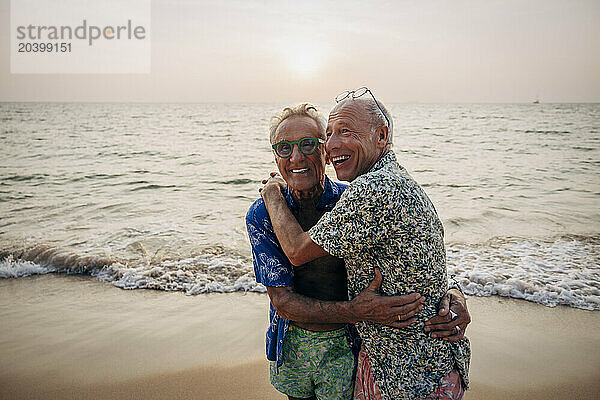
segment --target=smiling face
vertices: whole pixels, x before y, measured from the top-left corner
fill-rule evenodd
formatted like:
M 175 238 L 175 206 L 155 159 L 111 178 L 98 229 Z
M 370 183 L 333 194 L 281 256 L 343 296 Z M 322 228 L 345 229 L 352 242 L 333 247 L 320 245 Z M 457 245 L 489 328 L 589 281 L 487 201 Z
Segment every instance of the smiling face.
M 280 173 L 289 186 L 292 191 L 298 193 L 311 193 L 318 189 L 322 189 L 324 182 L 325 160 L 325 150 L 323 145 L 319 144 L 314 152 L 310 155 L 306 155 L 300 152 L 298 146 L 294 143 L 291 155 L 285 159 L 275 154 L 275 160 Z M 324 132 L 321 131 L 315 120 L 307 116 L 292 116 L 285 119 L 278 127 L 275 134 L 274 144 L 283 140 L 292 141 L 297 141 L 306 137 L 311 137 L 324 139 Z
M 373 129 L 371 118 L 365 107 L 365 103 L 357 100 L 347 100 L 338 104 L 332 111 L 328 119 L 326 149 L 329 158 L 332 162 L 338 179 L 350 182 L 360 175 L 369 171 L 387 149 L 387 127 L 383 126 Z

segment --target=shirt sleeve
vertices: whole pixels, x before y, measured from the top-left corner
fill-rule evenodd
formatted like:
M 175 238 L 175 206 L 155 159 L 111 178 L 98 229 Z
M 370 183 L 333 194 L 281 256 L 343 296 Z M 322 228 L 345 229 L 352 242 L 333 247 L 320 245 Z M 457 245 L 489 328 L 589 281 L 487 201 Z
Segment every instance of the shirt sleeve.
M 331 212 L 325 214 L 309 232 L 311 239 L 331 255 L 343 258 L 351 258 L 370 248 L 375 246 L 385 238 L 393 227 L 389 223 L 389 208 L 395 204 L 388 204 L 385 191 L 376 184 L 365 179 L 358 178 L 349 186 L 345 190 L 340 199 Z
M 251 245 L 254 269 L 257 282 L 270 287 L 276 287 L 293 286 L 293 267 L 285 255 L 276 237 L 267 211 L 263 201 L 259 198 L 250 208 L 246 216 L 246 223 L 249 239 Z

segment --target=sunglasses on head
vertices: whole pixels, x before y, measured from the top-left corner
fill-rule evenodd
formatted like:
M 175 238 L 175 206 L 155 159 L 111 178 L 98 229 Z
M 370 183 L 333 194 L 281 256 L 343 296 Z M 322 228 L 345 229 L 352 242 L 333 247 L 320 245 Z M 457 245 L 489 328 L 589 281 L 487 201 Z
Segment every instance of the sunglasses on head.
M 387 123 L 386 127 L 390 128 L 390 122 L 388 117 L 371 91 L 371 90 L 366 87 L 362 87 L 355 90 L 342 92 L 335 98 L 336 104 L 348 98 L 356 99 L 361 97 L 368 93 L 371 97 L 375 103 L 381 113 L 385 119 Z
M 312 137 L 306 137 L 296 141 L 288 141 L 284 140 L 272 145 L 273 149 L 277 155 L 282 158 L 286 158 L 291 156 L 293 152 L 293 146 L 297 145 L 300 152 L 305 155 L 309 155 L 313 153 L 316 149 L 317 145 L 325 143 L 323 139 Z

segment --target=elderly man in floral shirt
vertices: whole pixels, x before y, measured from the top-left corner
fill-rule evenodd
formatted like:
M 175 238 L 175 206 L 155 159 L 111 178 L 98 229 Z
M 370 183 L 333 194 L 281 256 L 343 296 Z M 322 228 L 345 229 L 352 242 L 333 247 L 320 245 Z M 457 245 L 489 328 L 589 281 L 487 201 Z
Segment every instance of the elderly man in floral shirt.
M 262 195 L 275 232 L 284 252 L 293 265 L 300 265 L 328 254 L 343 258 L 348 272 L 348 289 L 351 299 L 367 287 L 374 277 L 374 266 L 378 266 L 383 276 L 381 292 L 388 295 L 401 295 L 417 291 L 425 297 L 424 308 L 417 316 L 417 322 L 404 328 L 394 328 L 367 321 L 358 322 L 357 327 L 363 341 L 354 394 L 355 399 L 460 399 L 468 385 L 470 346 L 466 338 L 451 343 L 426 334 L 432 327 L 425 322 L 437 314 L 437 307 L 448 287 L 447 283 L 443 229 L 433 205 L 423 190 L 397 162 L 394 152 L 390 149 L 393 126 L 388 112 L 365 87 L 359 91 L 345 92 L 335 100 L 339 102 L 329 116 L 326 149 L 339 179 L 351 182 L 333 209 L 327 213 L 307 233 L 297 223 L 286 204 L 280 188 L 286 186 L 278 175 L 271 177 L 263 188 Z M 457 335 L 462 335 L 461 327 L 457 326 Z

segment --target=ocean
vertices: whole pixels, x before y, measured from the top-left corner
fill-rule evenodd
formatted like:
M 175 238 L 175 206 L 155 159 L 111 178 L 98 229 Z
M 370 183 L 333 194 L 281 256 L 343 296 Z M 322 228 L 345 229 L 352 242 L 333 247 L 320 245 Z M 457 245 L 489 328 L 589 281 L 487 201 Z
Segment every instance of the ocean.
M 267 129 L 270 116 L 281 109 L 285 104 L 166 104 L 0 103 L 0 142 L 2 146 L 0 169 L 0 279 L 19 279 L 32 274 L 83 274 L 123 289 L 150 289 L 184 292 L 189 295 L 212 292 L 265 291 L 263 286 L 255 282 L 244 219 L 247 209 L 259 195 L 260 181 L 276 169 L 269 144 Z M 444 225 L 448 268 L 468 295 L 513 297 L 550 306 L 563 305 L 590 310 L 600 310 L 600 104 L 389 104 L 395 123 L 394 148 L 399 160 L 430 196 Z M 335 180 L 335 171 L 328 166 L 327 173 Z M 326 113 L 333 104 L 321 104 Z

